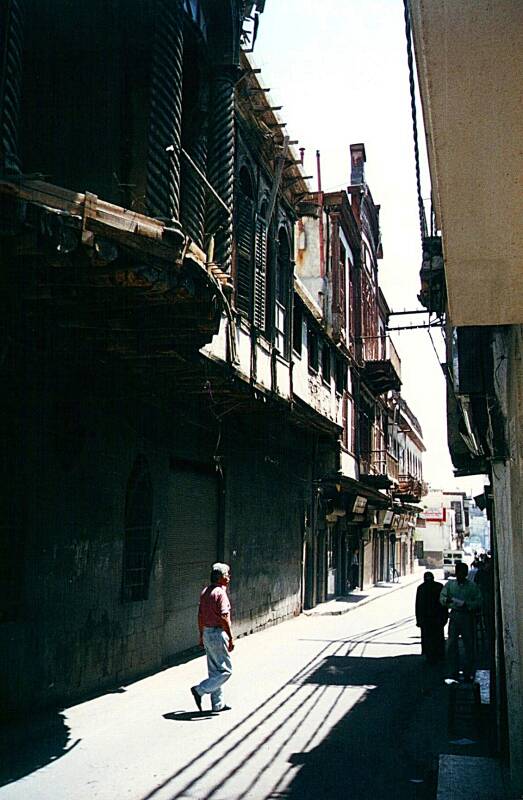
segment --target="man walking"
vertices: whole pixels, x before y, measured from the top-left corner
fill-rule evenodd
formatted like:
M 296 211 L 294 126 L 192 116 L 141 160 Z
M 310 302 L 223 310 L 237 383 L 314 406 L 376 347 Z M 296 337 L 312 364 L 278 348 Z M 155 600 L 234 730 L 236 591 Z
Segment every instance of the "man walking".
M 481 594 L 476 584 L 467 580 L 468 567 L 465 563 L 461 562 L 455 566 L 456 580 L 449 580 L 442 590 L 440 597 L 440 602 L 443 607 L 450 609 L 450 615 L 447 652 L 452 677 L 458 678 L 458 658 L 459 638 L 462 638 L 465 651 L 464 676 L 465 680 L 470 682 L 473 678 L 474 666 L 474 614 L 481 606 Z
M 417 589 L 415 606 L 416 622 L 421 631 L 422 654 L 424 654 L 428 663 L 433 664 L 443 659 L 445 651 L 444 628 L 448 619 L 448 611 L 439 602 L 443 585 L 435 580 L 432 572 L 426 571 L 424 575 L 424 581 Z
M 230 653 L 234 648 L 230 617 L 231 606 L 226 589 L 230 582 L 230 567 L 223 563 L 214 563 L 212 567 L 209 585 L 201 592 L 198 613 L 199 642 L 205 649 L 207 658 L 208 678 L 190 689 L 198 709 L 202 711 L 202 695 L 211 694 L 211 707 L 214 712 L 230 710 L 230 706 L 225 705 L 223 699 L 222 686 L 230 678 L 232 671 Z

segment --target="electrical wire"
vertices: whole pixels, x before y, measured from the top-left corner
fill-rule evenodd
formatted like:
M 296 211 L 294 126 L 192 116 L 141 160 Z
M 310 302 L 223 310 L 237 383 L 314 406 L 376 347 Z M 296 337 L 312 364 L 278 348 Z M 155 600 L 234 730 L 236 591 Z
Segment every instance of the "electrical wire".
M 436 355 L 437 360 L 440 367 L 441 369 L 441 362 L 440 357 L 437 351 L 431 332 L 430 328 L 427 328 L 427 332 L 429 336 L 432 346 L 433 349 Z
M 404 0 L 404 9 L 405 29 L 407 48 L 407 54 L 409 74 L 409 79 L 411 106 L 416 176 L 420 231 L 422 243 L 428 232 L 425 211 L 421 189 L 421 175 L 417 123 L 416 96 L 416 91 L 414 73 L 414 65 L 412 49 L 412 34 L 410 18 L 409 0 Z

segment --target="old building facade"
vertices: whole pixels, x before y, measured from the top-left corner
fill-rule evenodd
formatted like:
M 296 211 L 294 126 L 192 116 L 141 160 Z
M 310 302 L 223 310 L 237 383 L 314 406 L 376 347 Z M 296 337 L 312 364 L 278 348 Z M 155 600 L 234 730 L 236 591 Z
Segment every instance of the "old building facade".
M 336 384 L 342 402 L 342 431 L 337 475 L 326 476 L 319 486 L 321 514 L 316 523 L 325 529 L 327 586 L 318 589 L 322 597 L 344 592 L 347 586 L 365 587 L 411 571 L 414 560 L 413 533 L 420 499 L 424 491 L 422 476 L 422 454 L 424 450 L 421 427 L 401 395 L 401 361 L 387 331 L 390 310 L 378 282 L 378 261 L 383 255 L 379 225 L 379 213 L 365 180 L 365 149 L 362 143 L 351 146 L 351 180 L 347 190 L 325 193 L 320 190 L 302 201 L 296 236 L 296 270 L 298 278 L 321 310 L 324 325 L 337 349 Z M 310 368 L 311 378 L 324 368 L 315 354 Z M 357 565 L 357 578 L 352 568 Z
M 399 361 L 386 334 L 387 306 L 378 288 L 376 260 L 380 254 L 378 213 L 362 177 L 351 192 L 318 198 L 310 193 L 291 141 L 243 49 L 251 49 L 264 2 L 188 0 L 184 2 L 126 3 L 123 26 L 116 6 L 10 0 L 2 11 L 0 242 L 2 325 L 2 487 L 0 662 L 2 706 L 8 713 L 69 701 L 155 671 L 198 643 L 194 612 L 211 563 L 217 559 L 231 563 L 234 616 L 238 636 L 273 624 L 347 589 L 352 558 L 359 550 L 359 586 L 390 577 L 391 564 L 407 572 L 413 563 L 404 553 L 417 511 L 414 494 L 402 503 L 398 467 L 401 424 L 391 392 L 399 389 Z M 324 243 L 303 260 L 306 227 L 322 220 Z M 310 277 L 326 283 L 327 304 Z M 88 58 L 88 38 L 97 43 L 96 59 Z

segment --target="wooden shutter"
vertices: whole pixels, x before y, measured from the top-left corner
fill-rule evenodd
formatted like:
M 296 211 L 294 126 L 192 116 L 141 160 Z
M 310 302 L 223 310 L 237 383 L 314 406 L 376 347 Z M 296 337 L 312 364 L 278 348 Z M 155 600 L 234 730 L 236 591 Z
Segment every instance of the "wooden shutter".
M 255 257 L 254 302 L 254 324 L 261 330 L 265 330 L 266 316 L 266 292 L 267 270 L 267 226 L 265 222 L 262 218 L 258 218 L 256 224 Z
M 238 310 L 248 315 L 250 314 L 253 289 L 252 260 L 253 246 L 253 205 L 251 200 L 244 195 L 239 195 L 236 217 L 236 247 L 237 251 L 236 268 L 236 306 Z

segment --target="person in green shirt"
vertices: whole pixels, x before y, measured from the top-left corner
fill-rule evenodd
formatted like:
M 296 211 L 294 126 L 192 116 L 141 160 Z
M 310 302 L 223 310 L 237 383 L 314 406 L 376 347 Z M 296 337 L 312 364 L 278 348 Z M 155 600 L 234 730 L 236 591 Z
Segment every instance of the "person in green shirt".
M 473 680 L 474 674 L 475 651 L 474 642 L 474 617 L 476 612 L 481 606 L 481 593 L 476 584 L 467 580 L 468 566 L 464 563 L 456 563 L 456 580 L 449 580 L 443 588 L 440 595 L 440 604 L 450 610 L 447 649 L 447 655 L 452 677 L 458 679 L 459 649 L 459 638 L 461 637 L 465 649 L 464 677 L 467 682 Z

